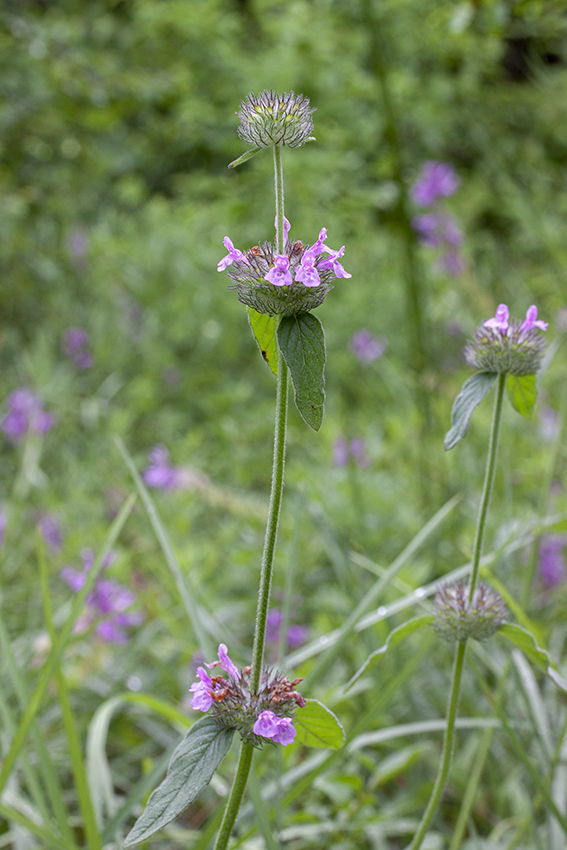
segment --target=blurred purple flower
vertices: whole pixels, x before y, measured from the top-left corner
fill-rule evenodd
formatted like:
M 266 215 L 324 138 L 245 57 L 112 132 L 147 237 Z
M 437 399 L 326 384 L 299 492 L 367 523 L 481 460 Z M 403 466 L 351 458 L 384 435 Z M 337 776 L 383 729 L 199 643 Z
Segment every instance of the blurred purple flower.
M 551 406 L 542 406 L 539 412 L 539 417 L 540 421 L 539 426 L 539 432 L 544 439 L 550 441 L 554 439 L 558 436 L 560 424 L 557 412 Z
M 366 452 L 364 440 L 354 439 L 349 442 L 340 436 L 333 444 L 334 460 L 335 465 L 341 467 L 346 465 L 351 457 L 360 468 L 365 469 L 369 467 L 371 462 Z
M 463 234 L 459 227 L 455 218 L 447 213 L 441 213 L 437 212 L 418 215 L 412 221 L 412 226 L 419 235 L 421 243 L 428 247 L 437 248 L 447 245 L 454 247 L 459 247 L 463 241 Z
M 89 336 L 87 332 L 81 328 L 71 327 L 66 330 L 63 335 L 63 342 L 64 352 L 66 356 L 73 359 L 77 367 L 82 370 L 90 368 L 93 364 L 93 357 L 91 353 L 85 350 L 89 343 Z
M 545 535 L 540 539 L 538 558 L 538 567 L 539 573 L 544 584 L 549 588 L 555 587 L 565 580 L 567 571 L 564 550 L 567 543 L 567 538 L 563 535 Z
M 57 519 L 54 515 L 46 514 L 42 516 L 39 522 L 39 528 L 42 538 L 50 547 L 55 552 L 59 552 L 61 549 L 63 540 L 63 536 Z
M 5 530 L 7 523 L 7 516 L 6 512 L 2 509 L 0 509 L 0 547 L 3 547 L 5 542 L 4 538 Z
M 422 206 L 431 206 L 439 197 L 449 197 L 456 191 L 460 183 L 460 179 L 451 164 L 434 161 L 426 161 L 423 166 L 420 173 L 411 190 L 413 201 Z
M 465 271 L 466 263 L 463 255 L 457 249 L 449 249 L 443 253 L 439 259 L 439 263 L 442 269 L 452 276 L 458 277 Z
M 88 249 L 88 238 L 84 232 L 78 229 L 74 229 L 70 234 L 67 241 L 68 250 L 72 257 L 79 259 L 85 259 Z
M 181 482 L 179 469 L 171 465 L 169 459 L 169 452 L 165 446 L 155 446 L 148 454 L 150 464 L 143 474 L 143 481 L 150 487 L 161 489 L 175 489 L 179 487 Z
M 354 334 L 350 342 L 350 349 L 355 356 L 363 363 L 369 363 L 381 357 L 384 353 L 386 348 L 387 342 L 385 338 L 376 338 L 367 329 L 361 329 Z
M 266 642 L 269 644 L 275 644 L 279 643 L 283 621 L 283 614 L 281 610 L 277 608 L 272 608 L 268 614 L 266 626 Z M 287 634 L 287 646 L 292 649 L 296 648 L 303 644 L 307 638 L 310 629 L 304 625 L 290 625 Z
M 43 410 L 43 402 L 41 398 L 35 395 L 27 387 L 22 387 L 10 394 L 6 400 L 8 411 L 0 426 L 8 438 L 15 443 L 20 442 L 28 432 L 32 432 L 44 434 L 54 426 L 56 421 L 53 415 Z
M 127 610 L 134 604 L 136 597 L 134 593 L 114 580 L 106 579 L 99 575 L 91 592 L 87 595 L 85 612 L 75 625 L 75 631 L 81 634 L 97 619 L 96 632 L 104 641 L 125 644 L 129 638 L 125 630 L 141 623 L 143 618 L 140 612 Z M 62 568 L 60 575 L 74 593 L 78 593 L 84 585 L 89 571 L 93 566 L 95 558 L 92 549 L 86 548 L 80 552 L 84 567 L 81 572 L 69 567 Z M 103 570 L 111 565 L 115 559 L 114 553 L 108 553 L 103 562 Z

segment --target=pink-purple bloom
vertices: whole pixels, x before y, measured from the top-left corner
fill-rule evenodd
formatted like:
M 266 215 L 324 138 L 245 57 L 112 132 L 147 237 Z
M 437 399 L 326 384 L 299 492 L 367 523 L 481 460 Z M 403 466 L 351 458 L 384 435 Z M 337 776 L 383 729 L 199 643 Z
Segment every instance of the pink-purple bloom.
M 268 613 L 266 625 L 266 642 L 269 644 L 277 644 L 280 640 L 283 622 L 283 612 L 278 608 L 272 608 Z M 307 638 L 309 631 L 308 627 L 304 625 L 293 624 L 288 627 L 286 643 L 289 648 L 294 649 L 302 645 Z
M 82 633 L 96 620 L 96 632 L 104 641 L 123 644 L 127 642 L 128 636 L 125 630 L 141 623 L 143 618 L 140 612 L 129 610 L 135 602 L 136 598 L 134 593 L 114 580 L 106 579 L 99 575 L 91 592 L 87 595 L 85 612 L 75 625 L 75 632 Z M 78 593 L 84 585 L 95 560 L 93 550 L 86 548 L 81 551 L 83 566 L 82 572 L 69 567 L 61 569 L 60 576 L 69 586 L 74 593 Z M 116 557 L 110 552 L 103 563 L 103 568 L 110 566 Z
M 285 746 L 292 743 L 297 733 L 293 725 L 292 719 L 286 717 L 282 718 L 278 717 L 270 710 L 264 710 L 258 717 L 253 727 L 254 733 L 263 737 L 270 738 L 276 743 L 279 743 Z
M 193 709 L 205 712 L 209 710 L 213 702 L 211 691 L 213 687 L 212 681 L 202 666 L 197 667 L 197 675 L 200 681 L 195 683 L 188 689 L 194 694 L 190 704 Z
M 307 287 L 314 287 L 319 286 L 321 279 L 318 271 L 315 266 L 316 260 L 316 256 L 311 250 L 307 250 L 302 257 L 301 262 L 295 273 L 295 280 Z
M 274 259 L 274 265 L 263 278 L 266 280 L 276 286 L 292 285 L 292 277 L 289 270 L 290 264 L 289 258 L 285 255 L 277 255 Z
M 361 329 L 354 334 L 350 342 L 350 348 L 353 353 L 362 363 L 369 363 L 381 357 L 384 353 L 386 348 L 387 342 L 384 338 L 377 338 L 372 335 L 371 332 L 365 329 Z
M 340 467 L 346 466 L 351 458 L 359 468 L 365 469 L 369 467 L 371 461 L 367 454 L 364 441 L 360 439 L 353 439 L 348 441 L 342 437 L 338 437 L 334 442 L 333 447 L 334 461 L 336 466 Z
M 429 206 L 442 197 L 448 197 L 454 194 L 460 183 L 460 179 L 451 164 L 434 161 L 426 161 L 423 166 L 421 171 L 411 190 L 413 201 L 422 206 Z
M 540 540 L 538 556 L 538 570 L 544 584 L 549 588 L 555 587 L 566 579 L 567 567 L 564 551 L 567 544 L 567 538 L 563 535 L 545 535 Z
M 0 509 L 0 547 L 4 547 L 4 539 L 5 531 L 7 523 L 7 516 L 6 512 L 2 509 Z
M 243 262 L 247 262 L 244 253 L 238 249 L 235 248 L 230 238 L 228 237 L 224 237 L 223 242 L 228 252 L 228 255 L 220 260 L 217 266 L 217 271 L 223 271 L 231 264 L 236 261 Z
M 181 478 L 179 469 L 171 465 L 169 458 L 169 452 L 165 446 L 155 446 L 148 454 L 150 464 L 144 472 L 142 476 L 145 483 L 150 487 L 167 490 L 177 489 L 180 485 Z
M 43 409 L 43 400 L 28 388 L 23 387 L 9 394 L 7 401 L 8 412 L 0 426 L 8 438 L 15 443 L 19 442 L 29 433 L 46 434 L 55 424 L 55 417 Z
M 78 368 L 82 370 L 90 368 L 93 364 L 93 356 L 87 349 L 89 342 L 89 335 L 84 329 L 76 327 L 71 327 L 64 332 L 63 339 L 63 346 L 65 355 L 73 360 Z
M 350 278 L 353 276 L 346 271 L 338 260 L 343 256 L 345 250 L 345 246 L 343 246 L 337 251 L 333 251 L 329 252 L 329 256 L 320 264 L 320 269 L 331 269 L 337 278 Z
M 44 514 L 41 518 L 38 525 L 42 538 L 54 552 L 59 552 L 62 546 L 63 538 L 62 532 L 57 518 L 51 514 Z
M 511 329 L 509 318 L 509 310 L 506 304 L 500 304 L 496 311 L 495 317 L 491 318 L 483 323 L 485 327 L 500 331 L 503 334 L 510 335 Z M 526 332 L 531 330 L 535 327 L 545 331 L 549 324 L 541 320 L 537 320 L 538 309 L 534 304 L 527 309 L 526 318 L 519 328 L 520 332 L 524 331 Z

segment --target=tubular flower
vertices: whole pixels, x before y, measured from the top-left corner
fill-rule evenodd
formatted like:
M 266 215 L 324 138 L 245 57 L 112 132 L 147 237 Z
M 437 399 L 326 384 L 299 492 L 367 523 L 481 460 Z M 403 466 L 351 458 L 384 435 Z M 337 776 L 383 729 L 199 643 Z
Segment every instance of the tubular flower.
M 258 95 L 250 94 L 241 104 L 240 112 L 236 113 L 241 120 L 241 124 L 237 132 L 241 139 L 257 148 L 281 145 L 293 148 L 301 146 L 307 142 L 314 140 L 312 114 L 315 110 L 310 107 L 309 99 L 293 92 L 279 94 L 273 91 L 265 91 Z
M 245 741 L 257 747 L 262 746 L 263 738 L 284 745 L 291 744 L 297 733 L 292 724 L 296 709 L 305 705 L 305 700 L 294 688 L 302 679 L 290 681 L 279 673 L 263 670 L 258 694 L 250 691 L 250 667 L 238 669 L 228 655 L 226 645 L 220 643 L 218 651 L 219 660 L 205 665 L 210 669 L 219 667 L 228 675 L 209 675 L 202 666 L 197 668 L 198 681 L 189 688 L 193 695 L 191 702 L 192 708 L 205 712 L 210 710 L 212 716 L 220 725 L 238 730 Z
M 499 304 L 494 317 L 487 320 L 475 332 L 472 339 L 467 344 L 464 351 L 466 361 L 473 368 L 495 373 L 508 373 L 518 376 L 533 375 L 540 367 L 545 345 L 544 341 L 539 331 L 548 329 L 547 323 L 537 319 L 537 307 L 533 305 L 529 307 L 524 321 L 510 320 L 507 304 Z
M 438 635 L 449 642 L 471 638 L 481 641 L 489 638 L 500 628 L 507 614 L 505 603 L 501 596 L 485 582 L 481 582 L 475 592 L 469 605 L 470 584 L 466 579 L 441 587 L 435 596 L 434 603 L 435 620 L 432 627 Z
M 270 242 L 261 243 L 245 253 L 235 248 L 227 236 L 224 241 L 230 254 L 218 263 L 218 270 L 222 271 L 231 266 L 227 273 L 232 283 L 229 288 L 236 289 L 239 300 L 263 314 L 288 316 L 307 311 L 320 305 L 331 288 L 331 282 L 337 278 L 351 278 L 350 274 L 344 269 L 338 259 L 344 255 L 344 245 L 338 252 L 326 247 L 327 229 L 323 227 L 315 244 L 305 247 L 302 242 L 292 240 L 288 237 L 290 226 L 288 220 L 284 218 L 284 230 L 286 242 L 283 254 L 277 254 L 274 244 Z

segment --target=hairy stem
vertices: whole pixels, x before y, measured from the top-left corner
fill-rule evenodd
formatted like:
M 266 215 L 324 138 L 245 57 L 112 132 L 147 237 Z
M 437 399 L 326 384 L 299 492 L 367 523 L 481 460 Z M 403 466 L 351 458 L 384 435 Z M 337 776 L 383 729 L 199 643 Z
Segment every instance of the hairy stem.
M 278 358 L 274 443 L 271 488 L 266 531 L 262 558 L 253 647 L 250 689 L 253 694 L 259 691 L 265 644 L 266 624 L 269 607 L 271 586 L 279 520 L 283 495 L 287 418 L 288 370 L 281 353 Z M 254 747 L 243 742 L 232 789 L 223 817 L 215 845 L 213 850 L 226 850 L 238 813 L 252 763 Z M 284 253 L 284 202 L 281 148 L 274 146 L 275 197 L 276 201 L 276 253 Z
M 452 758 L 457 714 L 467 640 L 459 641 L 456 648 L 447 711 L 447 721 L 441 757 L 436 780 L 427 806 L 415 836 L 407 850 L 418 850 L 421 846 L 442 796 L 447 779 Z M 470 605 L 478 582 L 481 556 L 490 499 L 494 483 L 506 373 L 499 375 L 494 405 L 484 482 L 475 533 L 469 600 Z

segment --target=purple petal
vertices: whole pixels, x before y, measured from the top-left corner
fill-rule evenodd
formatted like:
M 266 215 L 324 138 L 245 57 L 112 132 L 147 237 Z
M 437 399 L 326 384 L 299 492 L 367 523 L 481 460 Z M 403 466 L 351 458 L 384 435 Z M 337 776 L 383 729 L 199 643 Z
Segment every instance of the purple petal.
M 235 679 L 240 679 L 241 675 L 239 670 L 227 654 L 227 649 L 226 645 L 221 643 L 218 648 L 218 656 L 222 669 Z
M 278 720 L 275 715 L 271 710 L 266 710 L 261 712 L 253 726 L 253 732 L 258 735 L 268 738 L 272 738 L 278 734 Z

